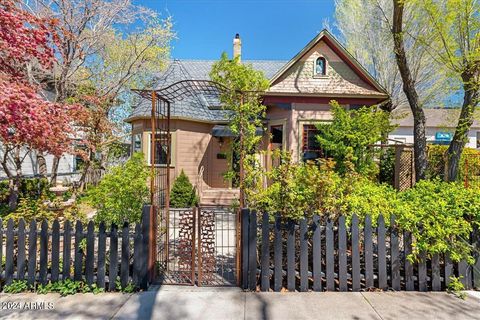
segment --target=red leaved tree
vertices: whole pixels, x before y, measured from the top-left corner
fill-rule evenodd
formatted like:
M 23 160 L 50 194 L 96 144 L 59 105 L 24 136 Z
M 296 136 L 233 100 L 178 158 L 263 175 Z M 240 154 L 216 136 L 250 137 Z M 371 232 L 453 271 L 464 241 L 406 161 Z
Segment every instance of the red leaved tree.
M 54 36 L 52 31 L 56 21 L 37 18 L 21 8 L 21 3 L 17 0 L 0 0 L 0 93 L 0 141 L 2 152 L 0 161 L 2 167 L 9 179 L 9 207 L 13 210 L 17 207 L 19 189 L 22 177 L 22 163 L 31 150 L 60 155 L 70 147 L 70 135 L 72 131 L 70 117 L 70 112 L 76 107 L 49 102 L 40 95 L 41 89 L 40 85 L 29 81 L 32 70 L 52 68 L 54 59 L 53 41 Z

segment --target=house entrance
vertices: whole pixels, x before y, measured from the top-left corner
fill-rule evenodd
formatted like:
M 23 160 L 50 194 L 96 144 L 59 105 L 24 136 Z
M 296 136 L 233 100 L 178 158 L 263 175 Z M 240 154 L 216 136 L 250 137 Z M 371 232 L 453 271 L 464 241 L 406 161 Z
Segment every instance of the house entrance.
M 238 217 L 235 209 L 218 207 L 198 207 L 184 209 L 170 208 L 169 221 L 166 242 L 161 242 L 159 255 L 163 257 L 160 266 L 160 279 L 163 284 L 175 284 L 205 286 L 237 286 L 238 273 L 238 238 L 237 221 Z

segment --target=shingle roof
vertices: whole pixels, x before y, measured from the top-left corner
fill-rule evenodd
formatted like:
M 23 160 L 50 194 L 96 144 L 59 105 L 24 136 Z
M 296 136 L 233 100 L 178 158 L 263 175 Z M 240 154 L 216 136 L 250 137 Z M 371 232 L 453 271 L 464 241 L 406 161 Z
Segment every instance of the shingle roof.
M 457 124 L 460 113 L 460 109 L 450 109 L 446 108 L 440 109 L 429 109 L 425 108 L 424 111 L 426 119 L 426 127 L 451 128 L 455 128 Z M 398 110 L 394 110 L 392 113 L 392 123 L 401 127 L 413 127 L 413 116 L 412 112 L 408 109 L 403 108 Z M 476 128 L 480 127 L 480 123 L 476 120 L 480 114 L 477 112 L 474 118 L 475 118 L 471 128 Z
M 171 103 L 171 116 L 174 117 L 186 118 L 204 121 L 219 122 L 224 122 L 228 120 L 229 112 L 224 110 L 211 108 L 212 107 L 218 107 L 220 104 L 218 100 L 214 98 L 204 96 L 199 94 L 196 99 L 188 99 Z M 209 74 L 212 66 L 215 60 L 172 60 L 169 64 L 164 72 L 159 74 L 155 89 L 161 89 L 180 81 L 185 80 L 209 80 Z M 244 64 L 251 64 L 253 68 L 263 72 L 265 76 L 270 79 L 287 61 L 253 60 L 248 61 L 243 61 Z M 146 118 L 150 117 L 151 111 L 151 105 L 150 101 L 142 98 L 131 114 L 125 121 L 129 122 L 136 118 Z

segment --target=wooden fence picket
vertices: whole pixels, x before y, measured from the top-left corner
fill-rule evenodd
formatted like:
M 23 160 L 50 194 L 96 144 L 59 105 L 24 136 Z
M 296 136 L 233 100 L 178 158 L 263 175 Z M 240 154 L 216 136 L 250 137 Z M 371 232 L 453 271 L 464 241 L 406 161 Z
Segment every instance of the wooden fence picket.
M 391 286 L 395 291 L 399 291 L 401 288 L 401 274 L 400 276 L 401 265 L 399 251 L 399 237 L 398 230 L 396 226 L 395 217 L 396 216 L 392 215 L 390 221 L 390 244 L 391 266 L 390 270 Z
M 364 256 L 365 278 L 365 287 L 369 288 L 374 286 L 373 263 L 373 250 L 372 227 L 372 222 L 371 217 L 367 215 L 365 219 L 364 230 Z
M 110 252 L 109 279 L 109 289 L 110 291 L 114 291 L 116 287 L 116 280 L 118 273 L 118 241 L 117 226 L 114 224 L 112 224 L 110 234 Z
M 300 236 L 299 234 L 300 240 L 300 292 L 304 292 L 308 291 L 308 231 L 307 222 L 305 218 L 300 221 Z
M 81 221 L 77 221 L 76 223 L 75 230 L 74 263 L 74 280 L 76 281 L 80 281 L 82 280 L 83 258 L 83 249 L 83 226 Z
M 277 213 L 275 217 L 274 234 L 274 292 L 280 292 L 282 288 L 283 278 L 283 249 L 282 226 L 281 215 Z
M 356 292 L 360 290 L 361 286 L 360 273 L 360 251 L 359 232 L 358 219 L 357 215 L 353 214 L 352 219 L 351 235 L 352 255 L 352 291 Z
M 426 256 L 425 252 L 421 252 L 419 257 L 418 268 L 418 290 L 423 292 L 427 291 L 428 287 L 427 280 L 427 271 L 426 260 Z
M 445 262 L 444 265 L 445 284 L 445 287 L 449 287 L 448 286 L 451 282 L 451 278 L 453 275 L 453 264 L 448 254 L 445 254 L 444 257 Z
M 69 221 L 68 220 L 64 222 L 63 248 L 63 259 L 62 278 L 63 280 L 70 279 L 71 271 L 70 273 L 71 265 L 71 225 Z
M 126 287 L 128 283 L 129 277 L 129 258 L 130 254 L 129 249 L 129 223 L 125 222 L 122 229 L 122 233 L 121 254 L 120 277 L 120 282 L 122 287 Z
M 27 282 L 30 286 L 34 285 L 36 276 L 36 265 L 37 243 L 37 225 L 35 220 L 32 220 L 30 224 L 29 231 L 29 235 L 28 239 L 29 243 L 28 266 L 28 277 Z
M 261 291 L 268 291 L 270 286 L 270 265 L 269 261 L 270 257 L 269 242 L 269 215 L 266 211 L 262 215 L 262 226 L 261 249 Z
M 95 241 L 94 234 L 94 225 L 93 221 L 90 221 L 87 226 L 86 248 L 85 271 L 85 278 L 86 282 L 88 285 L 92 285 L 94 280 L 94 262 L 95 250 L 94 245 Z
M 458 270 L 458 274 L 460 278 L 460 280 L 463 285 L 465 289 L 470 289 L 470 277 L 469 273 L 470 269 L 466 261 L 464 260 L 462 260 L 458 262 L 457 266 Z
M 290 220 L 289 219 L 287 227 L 288 227 L 287 234 L 287 289 L 292 292 L 295 291 L 295 278 L 296 274 L 295 261 L 295 225 L 294 221 Z
M 327 291 L 335 291 L 334 274 L 334 239 L 333 226 L 333 222 L 329 219 L 326 226 L 326 287 Z
M 101 288 L 105 288 L 105 275 L 106 253 L 106 230 L 104 222 L 101 222 L 99 226 L 98 237 L 98 247 L 97 270 L 97 286 Z
M 387 279 L 387 271 L 386 248 L 386 234 L 385 223 L 383 215 L 379 215 L 377 223 L 377 243 L 378 253 L 377 251 L 378 259 L 378 288 L 385 290 L 388 288 Z
M 313 258 L 313 291 L 322 291 L 322 264 L 321 257 L 322 253 L 321 240 L 321 231 L 320 218 L 318 215 L 314 215 L 313 220 L 313 248 L 312 252 Z
M 348 290 L 347 279 L 347 244 L 346 233 L 345 216 L 341 216 L 338 220 L 338 258 L 339 262 L 338 267 L 339 291 L 343 292 Z
M 13 280 L 14 266 L 14 229 L 14 223 L 13 219 L 10 218 L 7 223 L 6 242 L 6 247 L 5 278 L 5 282 L 7 285 L 11 284 Z
M 431 261 L 432 275 L 432 290 L 435 291 L 440 291 L 441 289 L 441 280 L 439 254 L 434 254 L 432 257 Z
M 408 291 L 412 291 L 415 289 L 414 284 L 413 265 L 408 258 L 408 257 L 412 252 L 412 237 L 410 232 L 404 232 L 404 245 L 405 267 L 405 282 L 406 290 Z
M 23 218 L 19 219 L 18 227 L 17 250 L 17 279 L 20 280 L 24 280 L 25 278 L 26 266 L 26 241 L 25 226 L 25 222 Z
M 40 253 L 39 268 L 40 266 L 39 273 L 39 280 L 42 285 L 44 285 L 47 283 L 48 261 L 48 245 L 49 241 L 48 228 L 48 224 L 46 220 L 43 220 L 41 225 L 40 240 Z
M 59 277 L 59 271 L 60 237 L 60 227 L 59 223 L 57 219 L 55 219 L 52 226 L 52 240 L 51 263 L 51 281 L 54 282 L 58 281 Z
M 141 285 L 141 272 L 142 250 L 142 232 L 140 224 L 136 224 L 135 226 L 134 245 L 134 252 L 133 273 L 132 277 L 133 283 L 138 287 L 142 286 Z

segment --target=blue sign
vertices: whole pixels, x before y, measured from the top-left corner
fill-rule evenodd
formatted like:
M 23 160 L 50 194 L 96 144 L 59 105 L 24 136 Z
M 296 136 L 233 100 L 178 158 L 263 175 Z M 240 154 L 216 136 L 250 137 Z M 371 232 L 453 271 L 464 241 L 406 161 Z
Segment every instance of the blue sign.
M 436 132 L 435 136 L 435 140 L 438 141 L 446 141 L 448 142 L 452 140 L 452 133 L 446 132 Z

